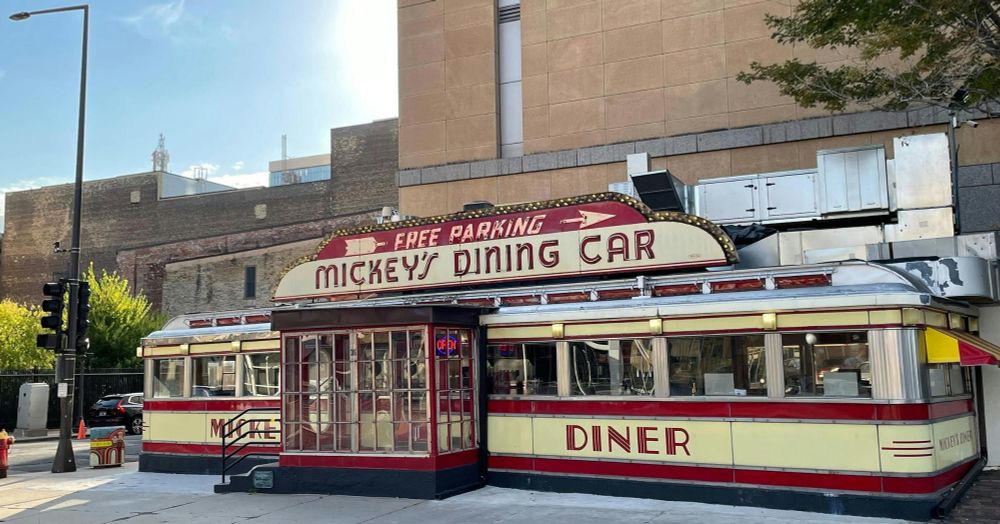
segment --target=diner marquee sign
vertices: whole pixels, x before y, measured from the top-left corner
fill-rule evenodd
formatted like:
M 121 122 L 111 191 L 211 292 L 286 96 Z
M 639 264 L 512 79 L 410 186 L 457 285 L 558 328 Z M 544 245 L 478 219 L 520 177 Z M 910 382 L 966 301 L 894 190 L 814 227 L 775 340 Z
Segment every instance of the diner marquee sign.
M 616 193 L 604 193 L 573 198 L 507 206 L 498 206 L 442 216 L 362 227 L 338 232 L 321 244 L 317 253 L 287 270 L 277 286 L 272 300 L 280 302 L 296 300 L 519 281 L 727 265 L 737 261 L 734 244 L 721 228 L 700 217 L 674 212 L 654 212 L 631 197 Z

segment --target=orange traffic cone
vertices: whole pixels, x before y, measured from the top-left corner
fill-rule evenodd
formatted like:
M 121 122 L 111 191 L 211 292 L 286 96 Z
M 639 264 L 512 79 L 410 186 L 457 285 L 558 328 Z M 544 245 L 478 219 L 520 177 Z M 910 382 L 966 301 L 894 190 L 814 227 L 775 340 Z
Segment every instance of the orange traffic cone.
M 81 439 L 81 440 L 86 438 L 86 430 L 87 432 L 84 421 L 81 417 L 79 424 L 78 430 L 77 439 Z

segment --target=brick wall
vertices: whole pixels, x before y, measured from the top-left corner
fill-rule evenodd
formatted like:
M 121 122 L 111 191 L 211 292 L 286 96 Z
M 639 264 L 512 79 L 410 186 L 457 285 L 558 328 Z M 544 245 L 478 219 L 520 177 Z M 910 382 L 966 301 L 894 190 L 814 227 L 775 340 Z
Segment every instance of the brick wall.
M 252 308 L 270 306 L 271 293 L 284 269 L 300 258 L 315 252 L 321 240 L 316 238 L 298 242 L 281 244 L 264 248 L 165 264 L 164 270 L 162 310 L 169 318 L 181 314 Z M 255 268 L 255 295 L 250 297 L 245 296 L 246 268 L 251 266 Z
M 325 230 L 314 225 L 329 224 L 331 218 L 347 214 L 351 222 L 362 219 L 351 215 L 366 212 L 369 217 L 383 206 L 397 206 L 399 193 L 395 189 L 397 138 L 394 119 L 334 131 L 334 142 L 355 143 L 354 156 L 345 155 L 342 149 L 335 152 L 335 171 L 331 180 L 266 188 L 248 189 L 159 200 L 157 189 L 157 173 L 145 173 L 84 182 L 81 244 L 83 267 L 93 261 L 97 269 L 119 269 L 119 252 L 147 248 L 165 258 L 159 261 L 146 258 L 121 265 L 125 274 L 140 287 L 146 289 L 157 304 L 163 262 L 181 256 L 170 253 L 177 243 L 194 240 L 210 246 L 218 238 L 250 232 L 249 238 L 273 237 L 286 226 L 311 230 L 311 238 L 321 237 Z M 0 295 L 31 304 L 39 300 L 41 283 L 65 273 L 68 261 L 67 253 L 52 253 L 52 242 L 58 240 L 66 248 L 70 241 L 70 210 L 73 186 L 67 184 L 6 194 L 4 250 L 0 254 Z M 155 246 L 172 244 L 169 250 L 155 250 Z M 132 194 L 139 194 L 139 202 L 132 203 Z M 204 248 L 211 256 L 220 253 Z

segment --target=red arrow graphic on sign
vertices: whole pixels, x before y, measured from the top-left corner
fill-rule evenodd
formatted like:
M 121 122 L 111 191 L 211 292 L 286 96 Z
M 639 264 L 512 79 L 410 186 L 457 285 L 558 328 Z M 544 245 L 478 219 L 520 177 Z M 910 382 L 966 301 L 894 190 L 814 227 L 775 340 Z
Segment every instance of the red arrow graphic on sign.
M 615 217 L 616 215 L 589 211 L 579 210 L 580 217 L 576 218 L 562 220 L 560 223 L 580 223 L 579 229 L 587 228 Z

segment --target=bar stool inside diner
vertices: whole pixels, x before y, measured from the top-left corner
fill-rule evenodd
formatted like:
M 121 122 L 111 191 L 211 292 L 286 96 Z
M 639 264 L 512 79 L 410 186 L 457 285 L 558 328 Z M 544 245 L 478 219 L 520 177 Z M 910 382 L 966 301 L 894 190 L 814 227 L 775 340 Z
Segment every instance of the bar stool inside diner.
M 217 490 L 440 498 L 488 484 L 525 489 L 619 495 L 924 519 L 978 463 L 981 455 L 972 367 L 997 364 L 1000 348 L 978 337 L 978 308 L 944 295 L 893 265 L 861 261 L 740 268 L 736 245 L 722 228 L 699 216 L 650 209 L 628 195 L 605 193 L 569 199 L 476 209 L 451 215 L 386 223 L 338 232 L 320 244 L 315 255 L 289 268 L 274 289 L 274 308 L 178 317 L 143 340 L 147 421 L 140 470 L 223 475 Z

